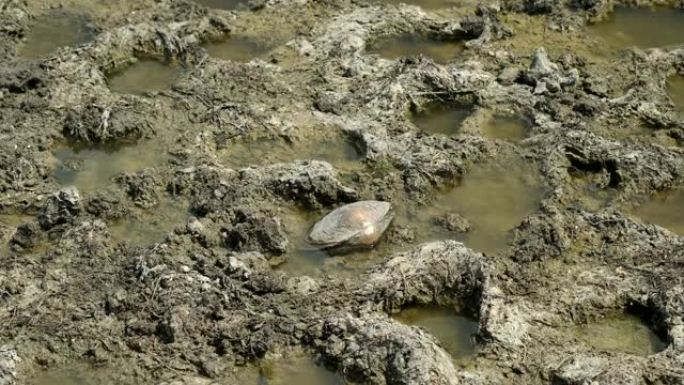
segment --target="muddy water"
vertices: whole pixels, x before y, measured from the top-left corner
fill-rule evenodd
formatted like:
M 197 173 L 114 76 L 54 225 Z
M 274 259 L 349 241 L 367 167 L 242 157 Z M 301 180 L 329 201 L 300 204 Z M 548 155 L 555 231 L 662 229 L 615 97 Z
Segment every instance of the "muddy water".
M 262 365 L 261 372 L 258 381 L 253 385 L 343 385 L 345 384 L 342 378 L 334 373 L 322 367 L 315 365 L 310 359 L 302 357 L 293 357 L 275 361 Z
M 684 112 L 684 76 L 680 75 L 669 78 L 667 83 L 668 93 L 672 99 L 674 103 L 677 110 Z
M 209 42 L 205 46 L 207 53 L 211 56 L 216 58 L 238 62 L 248 62 L 253 59 L 260 57 L 270 49 L 264 44 L 256 40 L 245 37 L 238 37 L 234 36 L 223 40 Z
M 291 242 L 290 249 L 285 257 L 284 263 L 277 267 L 280 270 L 294 276 L 321 276 L 327 274 L 333 274 L 338 277 L 345 277 L 357 275 L 359 270 L 367 266 L 380 258 L 391 254 L 392 246 L 385 241 L 385 236 L 371 249 L 364 249 L 352 250 L 342 253 L 331 251 L 321 250 L 307 242 L 308 234 L 314 224 L 328 212 L 322 213 L 309 212 L 297 209 L 290 209 L 285 211 L 280 215 Z
M 363 158 L 359 151 L 348 141 L 340 136 L 332 135 L 328 136 L 320 136 L 303 139 L 298 139 L 290 143 L 278 138 L 263 138 L 229 144 L 221 152 L 221 159 L 228 167 L 239 168 L 255 165 L 263 165 L 281 162 L 291 162 L 297 160 L 316 160 L 330 162 L 337 170 L 346 171 L 357 169 L 364 166 L 361 162 Z
M 384 58 L 393 60 L 403 57 L 414 57 L 420 55 L 433 59 L 436 63 L 445 63 L 457 58 L 464 48 L 463 42 L 459 41 L 446 41 L 432 39 L 426 36 L 405 34 L 406 35 L 391 36 L 380 39 L 370 45 L 368 53 L 378 54 Z
M 231 10 L 246 9 L 247 0 L 194 0 L 199 4 L 211 8 L 218 9 Z
M 166 235 L 170 232 L 177 226 L 181 226 L 186 223 L 189 215 L 189 203 L 182 201 L 166 198 L 160 199 L 159 205 L 149 210 L 142 210 L 130 214 L 123 218 L 113 222 L 109 227 L 110 233 L 114 242 L 125 242 L 130 245 L 142 246 L 155 244 L 163 241 Z
M 67 12 L 62 10 L 55 10 L 37 18 L 33 23 L 28 32 L 24 43 L 18 50 L 18 56 L 27 59 L 36 59 L 45 57 L 53 53 L 59 48 L 69 46 L 75 47 L 93 39 L 95 35 L 95 31 L 93 30 L 84 16 Z
M 649 201 L 636 208 L 633 212 L 634 215 L 640 218 L 645 222 L 659 225 L 668 229 L 680 235 L 684 235 L 684 189 L 677 189 L 677 190 L 656 195 Z
M 111 91 L 123 94 L 142 94 L 170 89 L 173 84 L 183 73 L 182 67 L 176 63 L 165 63 L 157 60 L 149 59 L 145 59 L 139 61 L 109 75 L 108 80 L 108 84 Z
M 684 44 L 684 10 L 669 8 L 639 8 L 618 6 L 608 19 L 590 27 L 590 32 L 602 38 L 612 46 L 620 48 L 634 46 L 642 48 L 661 47 L 666 47 Z
M 637 355 L 646 356 L 656 353 L 665 349 L 667 344 L 661 339 L 645 324 L 638 317 L 631 315 L 620 315 L 611 317 L 584 325 L 578 326 L 575 329 L 576 336 L 585 343 L 599 350 L 606 351 L 615 351 L 633 354 Z
M 483 124 L 482 131 L 484 136 L 489 139 L 503 140 L 513 142 L 518 142 L 522 140 L 527 136 L 531 126 L 531 122 L 528 120 L 518 116 L 499 115 L 495 114 Z
M 57 167 L 53 175 L 62 186 L 74 185 L 83 193 L 92 192 L 105 187 L 110 184 L 115 176 L 125 172 L 134 172 L 164 164 L 167 158 L 166 152 L 160 149 L 158 144 L 143 142 L 137 145 L 127 146 L 104 146 L 96 148 L 62 147 L 55 150 L 54 155 L 58 161 Z
M 474 355 L 476 350 L 476 345 L 475 336 L 478 331 L 478 322 L 467 317 L 456 314 L 454 311 L 444 308 L 435 306 L 418 306 L 405 309 L 393 317 L 404 324 L 418 326 L 423 328 L 437 338 L 444 349 L 454 358 L 460 360 Z
M 429 134 L 454 135 L 458 133 L 464 120 L 472 113 L 472 106 L 457 104 L 440 104 L 429 106 L 426 110 L 413 115 L 412 118 L 413 123 L 422 131 Z
M 415 5 L 427 10 L 442 9 L 457 6 L 461 6 L 466 5 L 473 2 L 468 0 L 381 0 L 382 3 L 396 5 L 402 4 Z
M 511 239 L 511 230 L 518 226 L 526 216 L 536 211 L 544 193 L 539 177 L 528 165 L 518 160 L 512 160 L 507 164 L 488 164 L 476 166 L 464 177 L 461 183 L 448 189 L 437 197 L 434 203 L 415 212 L 403 212 L 397 218 L 398 223 L 408 225 L 419 223 L 417 238 L 420 242 L 443 239 L 455 239 L 463 241 L 467 246 L 481 252 L 492 253 L 500 252 L 507 247 Z M 435 220 L 449 214 L 457 214 L 469 222 L 472 228 L 465 233 L 451 232 L 437 225 Z

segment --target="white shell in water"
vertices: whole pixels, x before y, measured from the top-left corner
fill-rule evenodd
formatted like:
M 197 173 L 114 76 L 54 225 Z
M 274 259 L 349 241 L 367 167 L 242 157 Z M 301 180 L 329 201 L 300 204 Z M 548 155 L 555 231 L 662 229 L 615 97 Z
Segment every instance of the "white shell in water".
M 310 244 L 327 248 L 340 246 L 351 247 L 371 247 L 376 244 L 391 222 L 394 216 L 391 204 L 387 202 L 377 201 L 360 201 L 337 208 L 319 221 L 314 225 L 309 235 Z

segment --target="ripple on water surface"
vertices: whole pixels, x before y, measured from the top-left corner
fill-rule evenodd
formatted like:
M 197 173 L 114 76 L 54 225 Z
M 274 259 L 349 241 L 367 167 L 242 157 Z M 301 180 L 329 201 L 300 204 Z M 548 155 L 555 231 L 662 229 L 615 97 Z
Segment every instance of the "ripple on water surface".
M 614 46 L 620 48 L 634 46 L 642 48 L 665 47 L 684 44 L 684 9 L 664 8 L 631 7 L 617 6 L 607 20 L 594 24 L 589 28 L 592 32 Z
M 110 184 L 116 175 L 126 172 L 134 172 L 158 166 L 166 161 L 167 155 L 165 151 L 160 151 L 159 146 L 148 142 L 127 146 L 104 146 L 93 148 L 69 147 L 62 147 L 55 150 L 54 154 L 58 161 L 54 176 L 61 185 L 75 185 L 82 193 L 93 192 Z
M 575 327 L 575 331 L 578 338 L 594 348 L 603 351 L 616 351 L 643 356 L 647 356 L 664 350 L 668 345 L 654 333 L 639 317 L 627 314 L 611 317 Z
M 176 63 L 164 62 L 152 59 L 143 59 L 112 73 L 108 77 L 108 84 L 111 91 L 123 94 L 135 94 L 139 95 L 151 92 L 162 91 L 170 89 L 173 84 L 183 73 L 183 67 Z
M 59 48 L 69 46 L 77 46 L 86 43 L 94 38 L 95 32 L 85 16 L 68 12 L 63 10 L 53 10 L 42 16 L 35 19 L 26 36 L 24 43 L 18 48 L 18 55 L 23 58 L 28 59 L 35 59 L 45 57 L 51 54 Z
M 387 59 L 393 60 L 403 57 L 410 57 L 422 55 L 432 59 L 438 63 L 446 63 L 456 58 L 464 49 L 464 43 L 460 40 L 445 40 L 435 39 L 419 34 L 402 34 L 404 35 L 390 36 L 381 38 L 371 44 L 368 52 L 378 54 Z
M 455 359 L 460 360 L 473 356 L 476 352 L 476 343 L 475 336 L 478 331 L 478 321 L 458 314 L 452 310 L 437 306 L 414 306 L 402 310 L 401 312 L 394 316 L 395 319 L 405 324 L 422 327 L 437 338 L 446 351 Z
M 633 214 L 642 219 L 643 221 L 664 227 L 680 235 L 684 235 L 684 189 L 681 188 L 674 191 L 661 193 L 655 195 L 647 202 L 638 207 L 634 210 Z

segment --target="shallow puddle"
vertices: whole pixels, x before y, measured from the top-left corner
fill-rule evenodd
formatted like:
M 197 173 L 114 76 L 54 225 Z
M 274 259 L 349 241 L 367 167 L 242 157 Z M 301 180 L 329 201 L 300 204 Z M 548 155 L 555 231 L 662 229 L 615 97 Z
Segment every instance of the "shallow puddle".
M 151 59 L 144 59 L 132 64 L 113 73 L 108 76 L 108 84 L 111 91 L 123 94 L 134 94 L 139 95 L 147 93 L 168 90 L 184 71 L 178 63 L 167 63 Z
M 310 359 L 302 357 L 291 357 L 263 364 L 261 368 L 261 374 L 254 385 L 345 385 L 344 380 L 338 375 L 324 368 L 313 363 Z
M 473 356 L 476 351 L 476 343 L 475 336 L 478 331 L 478 322 L 470 318 L 456 314 L 454 311 L 444 308 L 436 306 L 417 306 L 404 309 L 393 318 L 405 324 L 422 327 L 438 339 L 443 348 L 455 359 L 462 359 Z
M 429 106 L 423 111 L 412 115 L 412 122 L 422 131 L 430 134 L 453 135 L 458 133 L 464 120 L 470 116 L 473 111 L 472 106 L 460 104 L 454 104 L 440 103 Z
M 422 55 L 432 59 L 438 63 L 446 63 L 456 58 L 464 49 L 464 45 L 462 41 L 456 40 L 437 40 L 421 35 L 406 35 L 391 36 L 380 39 L 370 45 L 368 53 L 378 54 L 382 57 L 393 60 L 403 57 L 412 57 Z
M 575 328 L 576 335 L 587 344 L 598 350 L 607 351 L 618 351 L 637 355 L 646 356 L 656 353 L 665 349 L 668 345 L 658 337 L 647 325 L 643 323 L 639 317 L 631 315 L 622 315 L 615 317 L 611 317 L 584 325 L 580 325 Z
M 405 212 L 398 218 L 398 222 L 409 225 L 419 223 L 417 238 L 420 242 L 444 239 L 455 239 L 463 241 L 467 246 L 481 252 L 496 253 L 506 248 L 511 240 L 511 230 L 518 226 L 524 218 L 536 211 L 544 193 L 539 177 L 531 165 L 524 164 L 519 161 L 513 161 L 506 165 L 490 164 L 476 166 L 464 176 L 462 182 L 439 195 L 433 204 L 419 208 L 414 212 Z M 437 225 L 435 220 L 451 214 L 459 215 L 471 225 L 470 230 L 464 233 L 453 232 Z
M 674 76 L 669 78 L 667 82 L 667 87 L 669 96 L 671 97 L 677 110 L 684 112 L 684 76 L 680 75 L 678 76 Z
M 619 48 L 635 46 L 642 48 L 663 47 L 684 44 L 684 10 L 671 8 L 624 7 L 618 5 L 608 19 L 591 26 L 590 31 L 614 46 Z
M 634 215 L 640 218 L 645 222 L 655 224 L 666 228 L 680 235 L 684 235 L 684 189 L 678 189 L 674 191 L 661 193 L 652 196 L 651 200 L 636 208 L 633 212 Z
M 216 58 L 238 62 L 248 62 L 253 59 L 260 57 L 270 50 L 266 45 L 256 40 L 244 37 L 237 37 L 233 36 L 223 40 L 209 42 L 204 46 L 209 55 Z
M 77 187 L 81 193 L 93 192 L 110 184 L 115 176 L 125 172 L 134 172 L 149 168 L 155 167 L 165 162 L 167 158 L 167 152 L 160 150 L 159 145 L 149 142 L 144 142 L 136 145 L 126 146 L 102 146 L 95 148 L 62 147 L 55 150 L 54 155 L 59 162 L 53 175 L 60 184 L 64 186 L 72 185 Z
M 186 202 L 176 201 L 164 198 L 160 200 L 159 205 L 148 210 L 141 210 L 126 217 L 113 222 L 109 227 L 110 233 L 114 242 L 125 242 L 128 244 L 138 246 L 150 245 L 164 241 L 167 234 L 172 231 L 175 227 L 185 225 L 189 216 L 189 204 Z
M 441 9 L 458 6 L 462 6 L 467 5 L 472 3 L 472 1 L 466 0 L 381 0 L 382 3 L 396 5 L 404 4 L 411 5 L 415 5 L 419 6 L 424 9 L 428 10 Z
M 350 142 L 337 136 L 317 137 L 298 140 L 288 144 L 284 139 L 272 138 L 267 138 L 229 144 L 221 153 L 225 164 L 230 167 L 239 168 L 255 165 L 262 165 L 299 160 L 316 160 L 330 162 L 337 170 L 348 171 L 363 167 L 362 156 Z
M 85 43 L 93 39 L 95 35 L 95 31 L 89 24 L 87 18 L 82 15 L 73 14 L 62 10 L 55 10 L 37 18 L 33 23 L 28 32 L 25 40 L 18 50 L 18 56 L 27 59 L 36 59 L 45 57 L 53 53 L 59 48 L 69 46 L 75 47 Z
M 496 114 L 486 121 L 482 128 L 482 132 L 485 137 L 490 139 L 503 140 L 511 142 L 518 142 L 524 139 L 528 134 L 531 124 L 528 120 L 518 116 L 496 115 Z
M 247 0 L 194 0 L 199 4 L 209 8 L 229 10 L 246 9 Z
M 282 264 L 276 268 L 293 276 L 320 276 L 328 273 L 332 273 L 339 277 L 355 276 L 360 269 L 366 267 L 377 258 L 391 254 L 391 246 L 383 238 L 371 249 L 360 249 L 339 253 L 334 250 L 328 251 L 319 249 L 308 242 L 308 234 L 314 224 L 328 212 L 318 213 L 297 209 L 290 209 L 280 215 L 288 235 L 291 244 Z

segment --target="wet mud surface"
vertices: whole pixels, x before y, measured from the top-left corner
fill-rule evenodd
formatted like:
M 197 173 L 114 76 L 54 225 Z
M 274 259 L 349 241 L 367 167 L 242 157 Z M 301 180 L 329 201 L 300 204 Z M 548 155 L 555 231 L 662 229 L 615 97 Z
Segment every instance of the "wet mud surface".
M 9 384 L 512 384 L 684 384 L 684 46 L 682 1 L 425 1 L 186 1 L 6 0 L 0 4 L 0 323 L 0 385 Z M 396 217 L 378 244 L 370 250 L 322 251 L 306 241 L 311 226 L 337 207 L 361 200 L 391 201 Z

